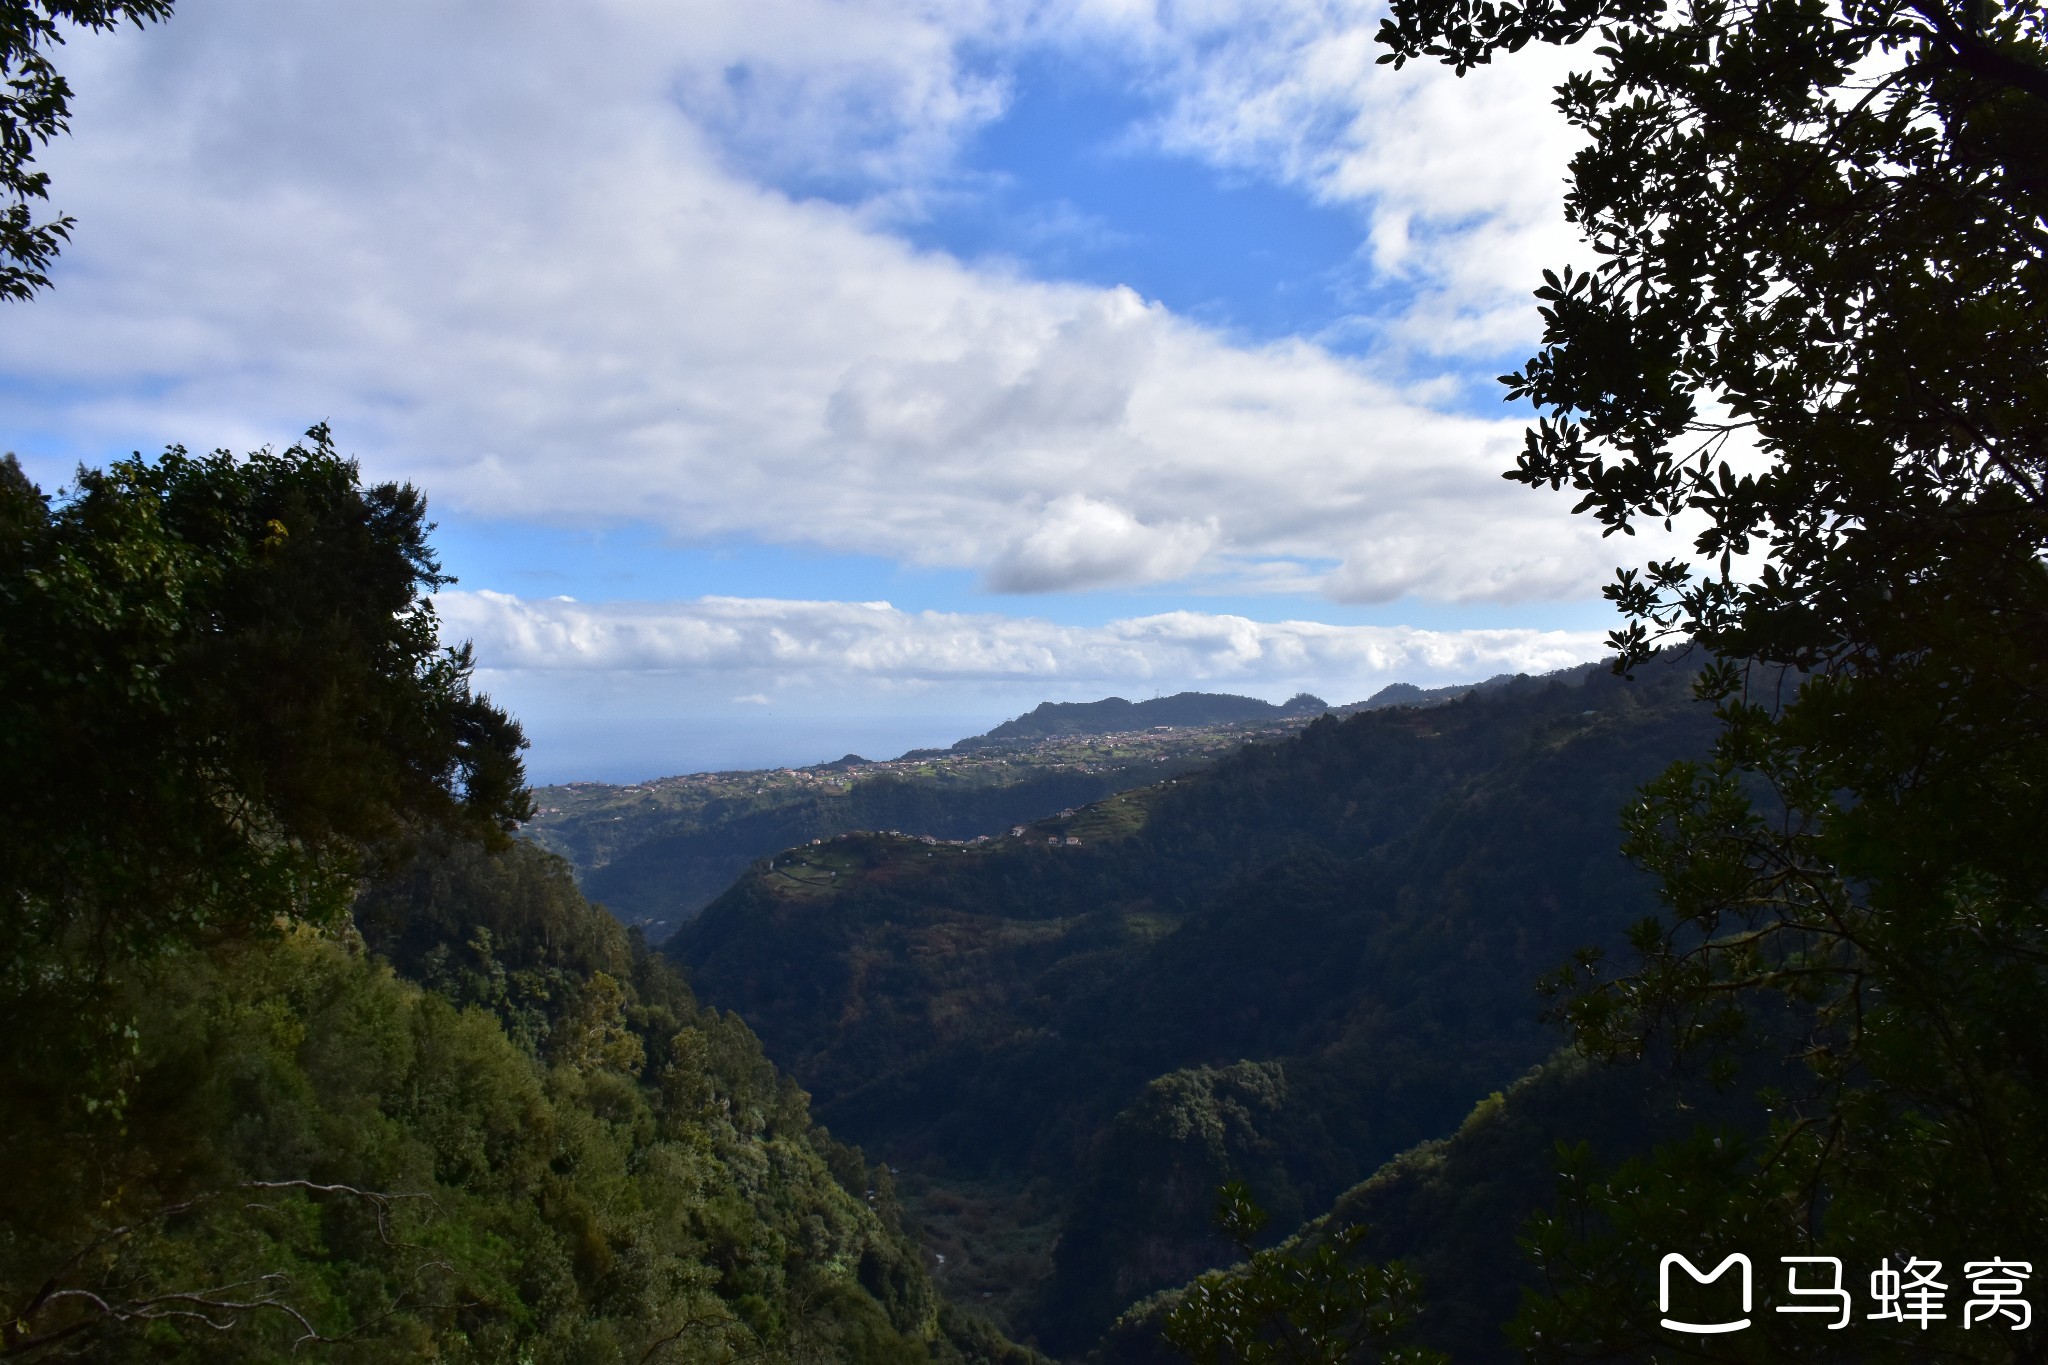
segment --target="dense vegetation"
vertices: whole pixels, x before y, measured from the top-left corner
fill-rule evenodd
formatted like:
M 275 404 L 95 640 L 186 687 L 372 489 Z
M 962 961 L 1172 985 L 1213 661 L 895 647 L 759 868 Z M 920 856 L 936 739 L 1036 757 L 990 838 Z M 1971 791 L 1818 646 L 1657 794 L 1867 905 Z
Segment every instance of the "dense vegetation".
M 1 466 L 0 713 L 5 796 L 0 1081 L 8 1138 L 0 1147 L 0 1355 L 105 1360 L 272 1360 L 312 1351 L 341 1360 L 1021 1360 L 995 1333 L 941 1306 L 897 1222 L 889 1180 L 811 1123 L 803 1093 L 766 1063 L 743 1023 L 697 1006 L 673 969 L 577 893 L 565 865 L 505 833 L 526 811 L 517 726 L 470 689 L 467 653 L 441 649 L 423 591 L 442 581 L 424 540 L 424 504 L 409 487 L 364 487 L 319 431 L 286 452 L 122 462 L 53 504 L 8 461 Z
M 1229 1257 L 1209 1218 L 1216 1185 L 1242 1175 L 1282 1229 L 1315 1212 L 1400 1149 L 1453 1127 L 1474 1101 L 1540 1060 L 1556 1043 L 1540 1022 L 1534 980 L 1585 941 L 1612 941 L 1653 906 L 1648 883 L 1618 856 L 1616 810 L 1674 754 L 1705 747 L 1711 719 L 1691 701 L 1686 670 L 1667 666 L 1629 683 L 1607 676 L 1524 682 L 1435 708 L 1379 710 L 1317 722 L 1292 741 L 1249 747 L 1208 771 L 1036 824 L 1021 837 L 963 849 L 867 837 L 796 850 L 755 871 L 672 942 L 702 993 L 748 1017 L 774 1058 L 812 1091 L 823 1119 L 900 1168 L 908 1202 L 948 1258 L 939 1281 L 1061 1353 L 1081 1350 L 1132 1300 Z
M 1675 1147 L 1585 1189 L 1575 1226 L 1548 1225 L 1533 1244 L 1556 1288 L 1524 1315 L 1522 1337 L 1539 1359 L 1628 1354 L 1750 1359 L 2037 1358 L 2023 1336 L 1956 1325 L 1869 1318 L 1819 1333 L 1773 1311 L 1726 1338 L 1664 1329 L 1642 1291 L 1663 1252 L 1685 1243 L 1704 1254 L 1833 1256 L 1855 1283 L 1895 1258 L 1957 1286 L 1970 1262 L 2040 1262 L 2048 1204 L 2048 1069 L 2039 1029 L 2048 995 L 2048 538 L 2048 12 L 2036 1 L 1776 0 L 1669 7 L 1621 0 L 1395 0 L 1381 35 L 1390 62 L 1433 57 L 1463 70 L 1538 42 L 1584 46 L 1589 68 L 1559 86 L 1557 105 L 1589 139 L 1572 163 L 1566 210 L 1601 259 L 1596 271 L 1546 276 L 1543 347 L 1504 382 L 1541 414 L 1510 479 L 1574 495 L 1610 531 L 1693 517 L 1695 556 L 1621 574 L 1608 593 L 1629 619 L 1614 639 L 1626 664 L 1676 636 L 1722 659 L 1702 680 L 1724 723 L 1711 762 L 1673 767 L 1629 813 L 1628 851 L 1657 877 L 1668 914 L 1638 931 L 1620 969 L 1589 953 L 1566 985 L 1567 1013 L 1581 1048 L 1622 1059 L 1667 1043 L 1720 1067 L 1786 1054 L 1803 1066 L 1740 1141 Z
M 961 1358 L 940 1329 L 938 1303 L 896 1221 L 888 1179 L 810 1124 L 802 1093 L 766 1063 L 742 1022 L 696 1006 L 674 972 L 579 898 L 560 863 L 522 845 L 496 855 L 458 844 L 369 895 L 359 913 L 369 945 L 306 929 L 163 958 L 134 973 L 116 999 L 132 1035 L 130 1093 L 117 1122 L 13 1135 L 6 1152 L 5 1286 L 18 1317 L 10 1354 L 42 1341 L 100 1360 L 272 1360 L 320 1342 L 319 1358 L 592 1361 L 787 1359 L 902 1361 Z M 971 1325 L 954 1331 L 981 1359 Z
M 1759 1059 L 1766 1071 L 1744 1077 L 1744 1084 L 1715 1086 L 1697 1073 L 1672 1077 L 1666 1059 L 1635 1066 L 1598 1065 L 1567 1049 L 1476 1103 L 1454 1131 L 1402 1152 L 1281 1241 L 1275 1249 L 1294 1253 L 1336 1244 L 1350 1264 L 1399 1264 L 1419 1288 L 1412 1296 L 1413 1342 L 1465 1365 L 1525 1359 L 1505 1331 L 1526 1295 L 1554 1289 L 1522 1247 L 1520 1240 L 1592 1180 L 1659 1144 L 1683 1144 L 1701 1133 L 1729 1138 L 1763 1113 L 1753 1087 L 1791 1074 L 1783 1064 Z M 1122 1316 L 1094 1354 L 1100 1365 L 1171 1365 L 1186 1358 L 1163 1338 L 1167 1315 L 1187 1301 L 1190 1286 L 1178 1286 L 1136 1304 Z M 1202 1280 L 1226 1284 L 1232 1276 L 1215 1272 Z

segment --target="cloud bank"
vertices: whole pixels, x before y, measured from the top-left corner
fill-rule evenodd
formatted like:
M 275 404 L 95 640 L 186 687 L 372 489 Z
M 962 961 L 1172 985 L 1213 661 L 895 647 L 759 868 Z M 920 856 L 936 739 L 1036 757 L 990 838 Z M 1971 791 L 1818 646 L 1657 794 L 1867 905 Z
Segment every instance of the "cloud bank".
M 1501 292 L 1555 198 L 1519 141 L 1543 79 L 1488 85 L 1370 68 L 1362 7 L 1346 4 L 1160 7 L 792 0 L 421 6 L 393 0 L 191 0 L 164 29 L 75 44 L 76 136 L 52 150 L 59 204 L 82 224 L 55 293 L 15 315 L 0 340 L 0 419 L 68 441 L 258 445 L 324 417 L 372 473 L 416 479 L 441 504 L 472 515 L 573 527 L 644 524 L 691 544 L 738 538 L 973 570 L 992 591 L 1038 593 L 1182 581 L 1249 592 L 1280 583 L 1350 601 L 1508 602 L 1585 597 L 1609 574 L 1614 551 L 1555 499 L 1502 484 L 1523 424 L 1450 412 L 1385 358 L 1340 356 L 1308 339 L 1246 345 L 1126 290 L 1059 283 L 911 248 L 888 225 L 1007 99 L 1002 54 L 1090 44 L 1143 74 L 1166 103 L 1147 136 L 1181 153 L 1294 181 L 1363 209 L 1376 269 L 1421 291 L 1395 330 L 1435 317 L 1428 348 L 1491 348 L 1509 331 Z M 858 187 L 829 200 L 799 190 L 837 179 Z
M 473 640 L 480 666 L 494 672 L 669 673 L 730 691 L 744 680 L 767 678 L 779 686 L 951 683 L 1086 683 L 1127 687 L 1225 685 L 1265 690 L 1310 682 L 1352 691 L 1399 679 L 1420 682 L 1484 677 L 1504 672 L 1543 673 L 1602 656 L 1604 634 L 1592 631 L 1481 630 L 1444 631 L 1292 621 L 1267 623 L 1232 615 L 1177 611 L 1083 627 L 994 614 L 907 612 L 888 604 L 711 597 L 686 602 L 585 604 L 566 599 L 527 600 L 485 591 L 442 593 L 436 600 L 446 636 Z M 739 699 L 756 703 L 766 696 L 754 691 Z

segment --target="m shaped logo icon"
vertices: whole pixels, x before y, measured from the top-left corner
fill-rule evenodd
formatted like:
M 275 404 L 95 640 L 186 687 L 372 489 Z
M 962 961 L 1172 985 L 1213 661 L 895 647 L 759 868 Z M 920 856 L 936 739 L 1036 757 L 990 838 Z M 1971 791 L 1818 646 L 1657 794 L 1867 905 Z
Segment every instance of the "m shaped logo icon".
M 1673 1253 L 1663 1256 L 1659 1272 L 1659 1304 L 1662 1326 L 1673 1331 L 1703 1334 L 1719 1334 L 1745 1329 L 1751 1324 L 1748 1315 L 1752 1307 L 1752 1266 L 1748 1257 L 1741 1253 L 1731 1253 L 1711 1273 L 1704 1273 L 1682 1255 Z M 1670 1317 L 1672 1270 L 1674 1266 L 1680 1266 L 1697 1285 L 1706 1285 L 1718 1280 L 1732 1267 L 1740 1267 L 1741 1310 L 1746 1316 L 1733 1321 L 1703 1324 L 1675 1320 Z

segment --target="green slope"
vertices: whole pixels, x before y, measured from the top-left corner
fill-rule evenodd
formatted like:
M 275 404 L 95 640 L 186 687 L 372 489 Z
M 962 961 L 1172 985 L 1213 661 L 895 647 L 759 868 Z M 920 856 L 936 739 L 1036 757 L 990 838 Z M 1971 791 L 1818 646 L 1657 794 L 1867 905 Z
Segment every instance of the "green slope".
M 1419 1278 L 1422 1290 L 1414 1338 L 1462 1365 L 1505 1365 L 1520 1358 L 1504 1330 L 1526 1292 L 1544 1287 L 1520 1241 L 1532 1218 L 1556 1208 L 1564 1166 L 1603 1171 L 1657 1143 L 1681 1139 L 1704 1127 L 1757 1117 L 1750 1085 L 1710 1086 L 1697 1076 L 1675 1078 L 1664 1064 L 1597 1065 L 1564 1051 L 1476 1104 L 1454 1131 L 1404 1151 L 1334 1201 L 1331 1207 L 1283 1240 L 1291 1248 L 1315 1245 L 1338 1229 L 1362 1224 L 1369 1230 L 1356 1255 L 1370 1261 L 1402 1260 Z M 1185 1358 L 1162 1340 L 1161 1322 L 1184 1292 L 1179 1286 L 1154 1295 L 1123 1314 L 1092 1355 L 1096 1365 L 1185 1365 Z
M 889 1179 L 813 1122 L 803 1092 L 771 1066 L 738 1018 L 699 1006 L 670 966 L 579 896 L 560 861 L 522 845 L 495 856 L 466 845 L 441 849 L 365 895 L 356 912 L 361 934 L 300 929 L 166 955 L 111 982 L 128 1042 L 118 1107 L 12 1106 L 0 1161 L 0 1286 L 11 1309 L 3 1353 L 31 1358 L 183 1362 L 433 1359 L 454 1362 L 978 1361 L 1028 1365 L 1029 1355 L 939 1299 L 900 1225 Z

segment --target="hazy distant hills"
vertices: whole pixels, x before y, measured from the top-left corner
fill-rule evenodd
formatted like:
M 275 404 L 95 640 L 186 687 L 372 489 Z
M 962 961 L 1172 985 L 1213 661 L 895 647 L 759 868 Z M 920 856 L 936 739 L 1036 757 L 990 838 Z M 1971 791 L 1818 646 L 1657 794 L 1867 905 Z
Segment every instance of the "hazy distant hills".
M 637 924 L 658 944 L 732 884 L 757 860 L 782 849 L 857 830 L 891 830 L 943 838 L 972 838 L 1066 806 L 1082 804 L 1164 772 L 1176 772 L 1199 760 L 1152 762 L 1132 762 L 1064 767 L 1014 775 L 1014 780 L 976 780 L 981 774 L 901 776 L 882 763 L 869 765 L 838 780 L 807 781 L 808 772 L 776 773 L 758 792 L 743 789 L 685 804 L 667 784 L 608 792 L 584 820 L 536 833 L 535 841 L 567 856 L 571 840 L 588 839 L 598 855 L 579 863 L 581 889 L 628 924 Z M 693 796 L 690 779 L 673 779 L 683 798 Z
M 1241 697 L 1187 693 L 1145 702 L 1052 703 L 945 750 L 915 750 L 895 760 L 868 760 L 855 755 L 811 767 L 695 774 L 632 784 L 571 783 L 535 789 L 537 817 L 521 831 L 529 840 L 569 860 L 585 893 L 658 943 L 733 883 L 754 860 L 817 838 L 864 830 L 951 839 L 971 839 L 1194 769 L 1251 740 L 1289 735 L 1325 709 L 1320 700 L 1304 696 L 1282 705 Z
M 946 749 L 914 750 L 894 760 L 869 760 L 856 755 L 808 767 L 691 774 L 631 784 L 571 783 L 535 789 L 537 816 L 521 831 L 527 839 L 569 860 L 585 893 L 659 943 L 732 884 L 754 860 L 812 840 L 862 830 L 968 840 L 1194 769 L 1252 740 L 1284 738 L 1329 709 L 1340 715 L 1391 705 L 1432 705 L 1515 682 L 1515 674 L 1431 691 L 1396 683 L 1364 701 L 1335 708 L 1305 693 L 1282 704 L 1230 695 L 1189 692 L 1137 702 L 1115 697 L 1087 703 L 1050 703 Z
M 1226 1252 L 1208 1221 L 1216 1183 L 1243 1174 L 1283 1227 L 1319 1211 L 1397 1152 L 1455 1128 L 1476 1101 L 1545 1057 L 1558 1040 L 1539 1020 L 1532 982 L 1586 943 L 1611 943 L 1655 905 L 1645 881 L 1618 856 L 1618 813 L 1631 792 L 1673 759 L 1703 751 L 1713 724 L 1680 670 L 1666 665 L 1626 682 L 1597 669 L 1511 680 L 1410 706 L 1349 707 L 1185 773 L 964 845 L 868 835 L 829 839 L 757 864 L 670 944 L 705 998 L 745 1016 L 772 1057 L 805 1085 L 831 1131 L 897 1166 L 943 1289 L 1065 1356 L 1080 1355 L 1131 1302 L 1219 1262 Z

